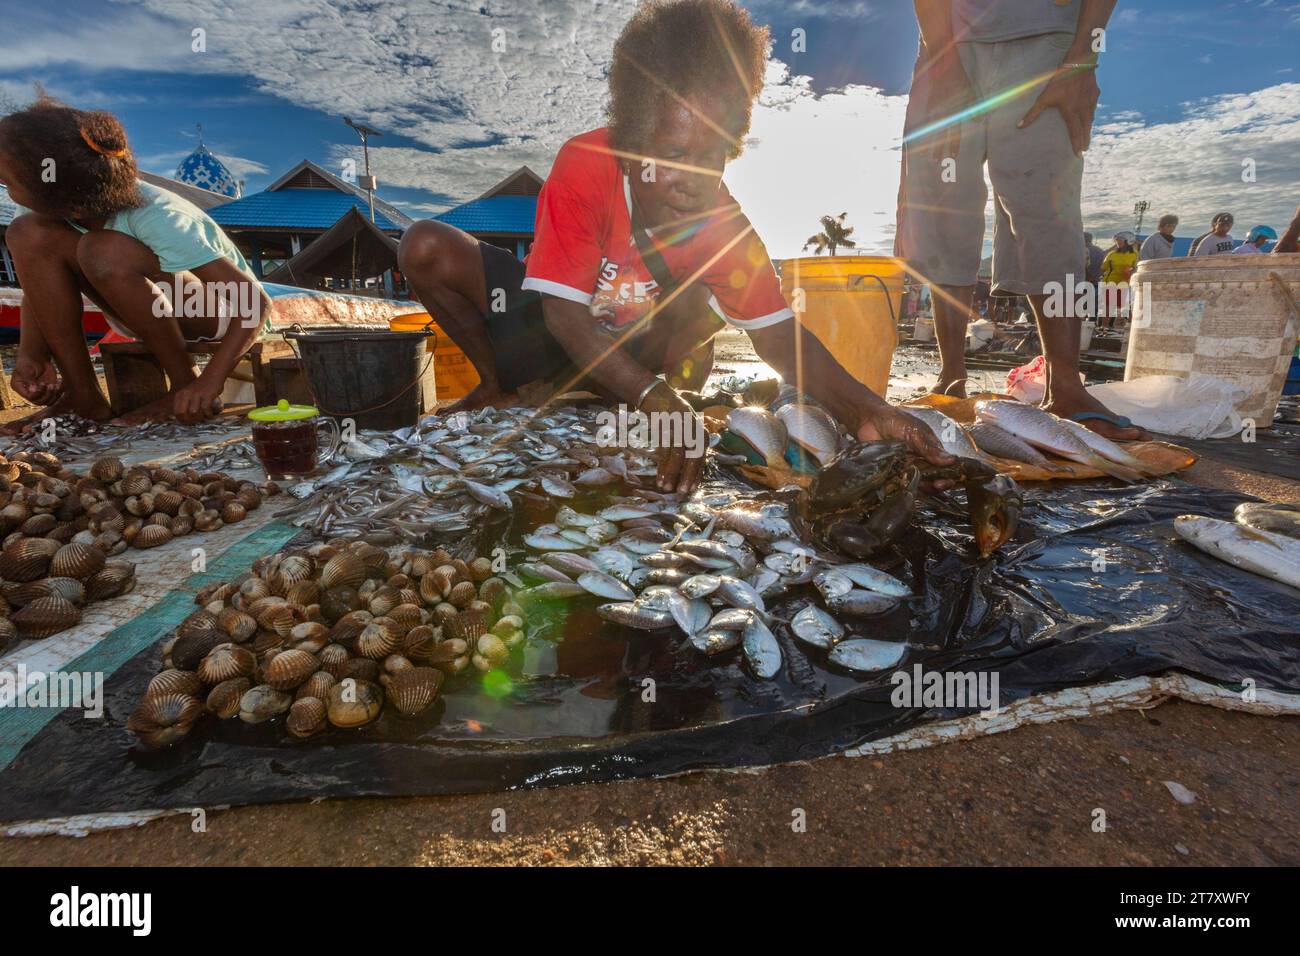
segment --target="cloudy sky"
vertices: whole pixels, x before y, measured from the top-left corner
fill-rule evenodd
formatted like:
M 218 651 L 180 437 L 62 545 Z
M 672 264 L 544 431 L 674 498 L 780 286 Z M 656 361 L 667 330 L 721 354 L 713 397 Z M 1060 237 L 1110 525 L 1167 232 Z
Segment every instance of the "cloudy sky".
M 335 169 L 360 150 L 343 114 L 385 131 L 371 155 L 383 196 L 416 216 L 427 216 L 474 197 L 524 162 L 544 175 L 556 150 L 568 137 L 603 124 L 606 65 L 614 38 L 636 3 L 626 0 L 65 0 L 55 3 L 7 1 L 0 53 L 0 101 L 29 101 L 34 81 L 75 105 L 113 110 L 124 120 L 143 168 L 168 175 L 196 143 L 195 123 L 203 123 L 205 142 L 256 192 L 304 157 Z M 1182 234 L 1198 235 L 1214 211 L 1231 208 L 1242 228 L 1260 222 L 1283 226 L 1300 200 L 1300 7 L 1298 0 L 1120 0 L 1099 74 L 1102 101 L 1085 180 L 1085 224 L 1102 236 L 1133 225 L 1132 205 L 1141 198 L 1183 217 Z M 773 31 L 772 61 L 748 150 L 727 172 L 727 180 L 776 257 L 795 256 L 823 213 L 847 212 L 866 251 L 886 251 L 892 241 L 900 131 L 917 39 L 911 0 L 755 0 L 747 5 Z M 806 52 L 791 50 L 794 30 L 806 32 Z M 195 29 L 205 31 L 206 51 L 193 50 Z M 1255 182 L 1241 181 L 1246 161 L 1254 168 Z

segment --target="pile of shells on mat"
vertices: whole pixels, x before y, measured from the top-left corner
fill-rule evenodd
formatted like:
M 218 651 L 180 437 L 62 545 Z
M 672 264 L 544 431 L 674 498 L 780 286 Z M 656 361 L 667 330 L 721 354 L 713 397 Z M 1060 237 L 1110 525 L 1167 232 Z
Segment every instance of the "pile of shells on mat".
M 388 703 L 402 715 L 418 715 L 432 706 L 445 680 L 467 671 L 503 668 L 525 640 L 525 616 L 504 579 L 494 575 L 491 560 L 481 556 L 465 562 L 443 550 L 396 553 L 358 540 L 334 540 L 299 550 L 287 550 L 256 559 L 248 575 L 202 589 L 195 598 L 201 609 L 188 616 L 161 645 L 162 670 L 153 678 L 127 724 L 146 747 L 165 747 L 183 738 L 205 712 L 254 724 L 284 716 L 289 736 L 308 738 L 330 726 L 353 729 L 373 722 Z
M 56 456 L 41 452 L 21 452 L 9 458 L 0 455 L 0 531 L 4 536 L 0 548 L 0 653 L 17 638 L 39 639 L 54 635 L 81 622 L 84 606 L 94 601 L 108 599 L 130 591 L 135 585 L 135 564 L 122 560 L 110 560 L 111 546 L 89 530 L 89 520 L 77 489 L 78 475 L 64 468 Z

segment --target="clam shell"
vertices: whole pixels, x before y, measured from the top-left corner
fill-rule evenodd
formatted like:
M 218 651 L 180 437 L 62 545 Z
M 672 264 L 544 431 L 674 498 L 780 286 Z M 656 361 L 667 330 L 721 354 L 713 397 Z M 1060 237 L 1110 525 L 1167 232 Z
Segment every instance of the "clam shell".
M 338 644 L 330 644 L 323 648 L 318 656 L 321 668 L 338 680 L 347 673 L 348 664 L 350 656 L 346 648 Z
M 293 697 L 264 683 L 251 688 L 243 694 L 240 701 L 239 714 L 240 719 L 248 723 L 261 723 L 287 711 L 291 706 Z
M 319 603 L 321 596 L 321 587 L 317 582 L 310 580 L 304 580 L 289 585 L 285 591 L 285 599 L 290 603 L 305 607 Z
M 388 618 L 376 618 L 365 626 L 355 639 L 355 652 L 361 656 L 373 660 L 379 660 L 387 656 L 395 650 L 401 637 L 401 630 Z
M 267 663 L 263 670 L 263 677 L 266 683 L 279 690 L 291 690 L 301 685 L 318 670 L 320 663 L 316 656 L 302 650 L 288 649 L 279 653 Z
M 329 690 L 336 682 L 336 678 L 328 672 L 322 670 L 314 673 L 298 688 L 295 694 L 295 699 L 299 700 L 305 697 L 314 697 L 324 700 Z
M 125 561 L 110 561 L 98 572 L 85 581 L 85 595 L 88 602 L 107 599 L 127 593 L 135 587 L 135 565 Z
M 135 536 L 132 542 L 135 547 L 145 549 L 160 546 L 172 540 L 173 536 L 169 528 L 154 524 L 142 526 Z
M 306 738 L 324 729 L 327 723 L 327 709 L 323 700 L 314 696 L 308 696 L 297 699 L 291 706 L 286 722 L 286 728 L 293 737 Z
M 178 694 L 197 697 L 202 690 L 203 682 L 195 672 L 173 669 L 165 669 L 153 677 L 147 686 L 144 697 L 165 696 L 171 694 Z
M 400 595 L 396 588 L 384 587 L 375 591 L 369 598 L 368 607 L 371 613 L 377 617 L 385 615 L 400 604 Z
M 483 581 L 479 588 L 479 599 L 494 607 L 501 603 L 505 595 L 506 585 L 502 578 L 490 577 Z
M 146 746 L 158 748 L 174 744 L 185 736 L 203 711 L 202 705 L 195 697 L 181 694 L 171 694 L 153 697 L 147 697 L 127 719 L 127 726 Z
M 218 627 L 218 618 L 206 610 L 198 610 L 187 616 L 175 629 L 178 636 L 193 631 L 211 631 Z
M 234 642 L 241 643 L 250 639 L 257 630 L 257 620 L 244 611 L 228 607 L 223 609 L 217 616 L 217 625 L 228 634 Z
M 469 562 L 468 569 L 470 580 L 476 583 L 482 583 L 492 576 L 492 561 L 486 557 L 478 557 Z
M 429 604 L 435 604 L 447 598 L 451 591 L 453 583 L 449 575 L 440 570 L 434 570 L 426 573 L 420 579 L 419 590 L 422 598 Z
M 61 548 L 58 542 L 42 538 L 25 538 L 5 547 L 0 553 L 0 576 L 8 581 L 19 582 L 33 581 L 45 576 L 52 558 Z
M 326 702 L 328 720 L 332 725 L 343 728 L 360 727 L 376 719 L 381 711 L 383 702 L 383 692 L 379 686 L 367 680 L 345 679 L 330 688 Z
M 387 617 L 396 624 L 403 635 L 410 630 L 423 622 L 421 608 L 414 604 L 405 603 L 398 605 L 388 612 Z
M 94 546 L 75 543 L 69 543 L 62 546 L 50 559 L 49 572 L 50 577 L 68 577 L 84 581 L 102 569 L 106 559 L 104 553 Z
M 349 677 L 360 680 L 374 681 L 378 677 L 380 670 L 377 660 L 358 657 L 352 657 L 348 662 L 346 671 L 341 680 Z
M 90 476 L 99 481 L 107 483 L 115 482 L 121 478 L 124 472 L 124 465 L 120 458 L 110 456 L 97 459 L 91 465 L 89 471 Z
M 184 515 L 179 515 L 171 519 L 171 530 L 174 537 L 180 537 L 189 534 L 194 530 L 193 521 L 191 517 Z
M 315 568 L 314 562 L 308 556 L 295 554 L 285 556 L 276 569 L 275 577 L 286 589 L 291 585 L 308 580 L 314 572 Z
M 240 711 L 240 703 L 243 696 L 250 688 L 252 682 L 246 677 L 238 677 L 221 682 L 213 687 L 206 697 L 205 708 L 210 712 L 222 719 L 234 718 Z
M 412 660 L 418 663 L 429 663 L 438 643 L 438 636 L 434 629 L 427 625 L 420 625 L 410 629 L 399 643 L 399 650 Z
M 171 649 L 171 657 L 174 667 L 185 670 L 197 670 L 200 664 L 215 647 L 229 642 L 229 636 L 224 632 L 214 628 L 207 630 L 192 630 L 179 635 Z
M 153 506 L 156 511 L 171 516 L 177 515 L 181 506 L 186 498 L 178 492 L 170 489 L 166 489 L 158 492 L 154 495 Z
M 82 612 L 76 605 L 57 595 L 48 595 L 36 599 L 13 614 L 10 618 L 20 634 L 28 638 L 43 638 L 59 632 L 75 625 L 80 621 Z
M 221 518 L 226 523 L 235 523 L 244 519 L 248 510 L 241 504 L 235 501 L 229 501 L 221 508 Z
M 80 605 L 87 602 L 86 587 L 79 581 L 73 578 L 61 578 L 51 577 L 32 582 L 5 584 L 0 587 L 0 593 L 7 602 L 14 607 L 24 606 L 42 597 L 51 596 L 58 596 L 74 604 Z
M 322 567 L 319 577 L 320 585 L 327 590 L 340 587 L 358 588 L 367 577 L 367 569 L 365 565 L 354 553 L 341 553 L 332 558 Z
M 465 640 L 472 646 L 483 635 L 488 632 L 487 618 L 482 612 L 467 609 L 458 613 L 446 623 L 445 630 L 448 636 Z
M 417 714 L 428 708 L 435 700 L 444 678 L 443 672 L 433 667 L 409 667 L 392 674 L 387 687 L 388 698 L 400 713 L 408 716 Z
M 265 629 L 272 630 L 284 637 L 288 637 L 295 627 L 306 620 L 305 610 L 288 602 L 266 608 L 255 615 L 259 625 Z
M 250 650 L 231 643 L 216 645 L 201 661 L 196 671 L 205 684 L 214 685 L 234 678 L 251 676 L 256 665 L 256 658 Z
M 0 652 L 2 652 L 17 638 L 18 634 L 17 628 L 9 618 L 5 617 L 0 617 Z
M 121 492 L 124 497 L 140 496 L 150 492 L 153 484 L 152 476 L 146 471 L 133 469 L 122 476 L 120 480 Z
M 59 520 L 54 515 L 46 513 L 34 515 L 26 520 L 19 529 L 24 535 L 35 537 L 44 536 L 54 529 Z
M 457 616 L 458 612 L 456 608 L 451 604 L 446 602 L 434 606 L 432 616 L 435 624 L 439 626 L 446 626 Z
M 500 637 L 490 632 L 479 637 L 476 647 L 477 653 L 495 666 L 504 662 L 509 656 L 509 649 Z
M 477 597 L 477 588 L 472 582 L 462 581 L 453 587 L 447 599 L 449 603 L 458 608 L 464 608 Z
M 346 613 L 336 621 L 331 631 L 331 638 L 334 642 L 347 644 L 355 639 L 373 619 L 373 615 L 363 609 Z
M 329 629 L 323 623 L 316 621 L 305 621 L 295 626 L 288 635 L 290 642 L 295 643 L 327 639 L 329 635 Z

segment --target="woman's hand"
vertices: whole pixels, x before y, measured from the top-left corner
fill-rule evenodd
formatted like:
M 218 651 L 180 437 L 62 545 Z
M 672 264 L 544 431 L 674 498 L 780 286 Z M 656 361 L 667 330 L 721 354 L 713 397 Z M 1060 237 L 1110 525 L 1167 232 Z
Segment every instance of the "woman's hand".
M 49 358 L 35 358 L 18 355 L 10 381 L 15 391 L 32 403 L 43 406 L 51 405 L 63 395 L 64 389 L 62 380 Z
M 190 424 L 205 420 L 220 412 L 222 406 L 219 398 L 222 388 L 207 382 L 201 377 L 174 392 L 173 414 L 179 421 Z

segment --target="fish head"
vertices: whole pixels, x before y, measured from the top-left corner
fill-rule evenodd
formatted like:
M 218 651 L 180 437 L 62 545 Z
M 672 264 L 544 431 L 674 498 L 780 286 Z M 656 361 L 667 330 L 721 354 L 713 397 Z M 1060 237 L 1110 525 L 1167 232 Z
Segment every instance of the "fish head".
M 983 481 L 971 481 L 966 484 L 969 515 L 976 543 L 982 557 L 987 557 L 1008 541 L 1015 534 L 1023 507 L 1023 495 L 1013 480 L 1002 474 Z

